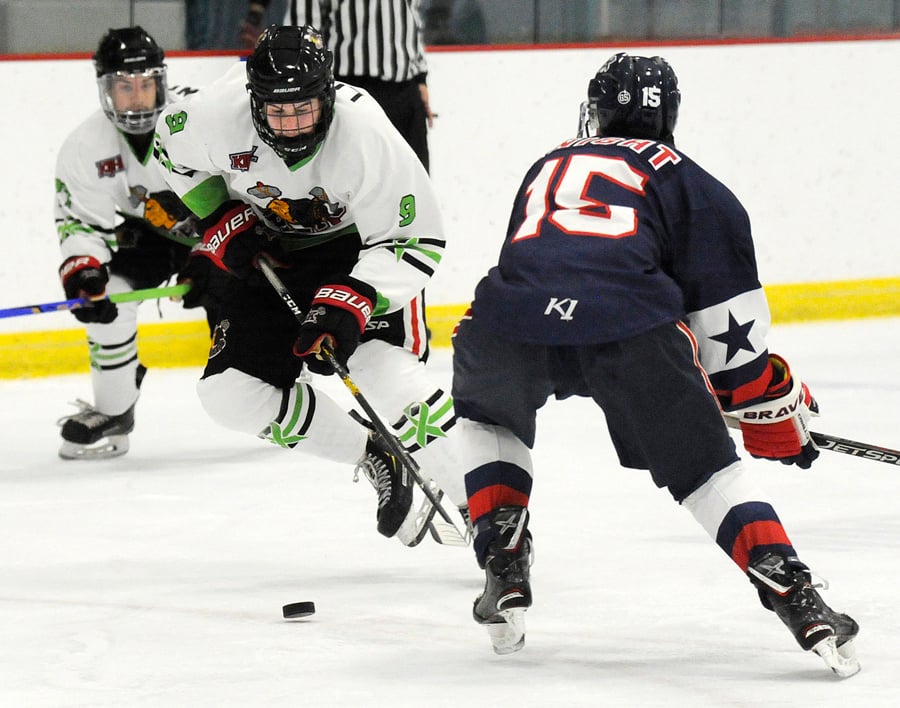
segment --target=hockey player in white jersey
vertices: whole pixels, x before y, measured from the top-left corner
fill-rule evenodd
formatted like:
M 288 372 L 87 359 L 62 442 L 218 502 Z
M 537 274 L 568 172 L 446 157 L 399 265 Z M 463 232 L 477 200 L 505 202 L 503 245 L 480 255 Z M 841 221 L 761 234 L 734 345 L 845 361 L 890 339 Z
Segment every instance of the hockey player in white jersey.
M 134 410 L 145 369 L 139 362 L 136 339 L 138 302 L 114 304 L 105 295 L 158 286 L 183 267 L 196 240 L 193 217 L 166 184 L 152 158 L 152 141 L 156 120 L 168 99 L 165 54 L 152 37 L 139 27 L 110 29 L 100 41 L 93 59 L 102 109 L 91 115 L 67 137 L 57 157 L 55 218 L 63 261 L 59 271 L 67 298 L 88 297 L 94 305 L 73 310 L 76 319 L 86 324 L 94 399 L 93 406 L 79 401 L 80 412 L 60 420 L 63 442 L 58 454 L 65 459 L 92 459 L 126 454 L 134 420 Z M 210 304 L 210 290 L 203 288 L 200 270 L 193 276 L 196 285 L 183 301 L 186 308 Z
M 461 476 L 449 457 L 449 445 L 432 446 L 456 422 L 450 395 L 431 384 L 423 366 L 428 350 L 422 291 L 443 256 L 445 237 L 438 203 L 426 171 L 375 101 L 362 90 L 333 81 L 332 56 L 313 26 L 268 27 L 247 61 L 193 96 L 167 107 L 158 123 L 158 158 L 171 187 L 200 220 L 203 243 L 194 258 L 207 258 L 235 277 L 223 300 L 210 354 L 198 391 L 204 408 L 218 424 L 334 461 L 358 464 L 378 492 L 378 531 L 408 544 L 416 530 L 411 491 L 394 456 L 385 453 L 337 403 L 299 377 L 304 364 L 314 375 L 333 373 L 318 348 L 326 340 L 376 409 L 390 422 L 426 473 L 434 477 L 453 502 L 466 506 Z M 302 326 L 256 267 L 262 252 L 275 261 L 279 275 L 306 316 Z

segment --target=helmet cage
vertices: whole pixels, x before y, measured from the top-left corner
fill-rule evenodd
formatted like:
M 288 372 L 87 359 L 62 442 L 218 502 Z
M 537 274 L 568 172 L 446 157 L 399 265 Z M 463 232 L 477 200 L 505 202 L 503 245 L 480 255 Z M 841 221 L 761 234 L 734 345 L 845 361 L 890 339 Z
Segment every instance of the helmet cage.
M 591 136 L 603 135 L 654 139 L 666 142 L 674 142 L 674 130 L 677 120 L 681 97 L 675 73 L 665 60 L 657 56 L 650 58 L 619 53 L 610 58 L 590 81 L 588 87 L 588 100 L 582 105 L 579 129 Z
M 97 79 L 100 103 L 108 119 L 119 129 L 128 134 L 144 134 L 154 131 L 157 121 L 167 102 L 167 74 L 165 65 L 134 72 L 120 71 L 101 75 Z M 115 105 L 114 92 L 116 83 L 122 79 L 134 79 L 143 78 L 152 79 L 155 85 L 155 99 L 153 105 L 141 110 L 117 109 Z
M 296 162 L 312 155 L 325 138 L 334 116 L 335 89 L 332 70 L 333 54 L 326 49 L 318 31 L 309 25 L 301 27 L 269 27 L 260 38 L 256 48 L 247 61 L 247 89 L 249 93 L 252 122 L 261 139 L 283 159 Z M 321 107 L 319 119 L 311 132 L 289 137 L 276 133 L 267 120 L 266 104 L 282 104 L 301 103 L 318 97 Z
M 332 88 L 331 93 L 323 92 L 314 96 L 292 98 L 280 97 L 276 100 L 265 100 L 250 91 L 251 118 L 255 128 L 261 139 L 275 151 L 282 159 L 298 161 L 314 153 L 319 144 L 323 142 L 328 131 L 333 117 L 334 92 Z M 301 103 L 317 96 L 320 100 L 320 116 L 314 128 L 311 132 L 289 137 L 276 133 L 268 123 L 266 107 L 269 103 L 285 104 L 290 103 Z

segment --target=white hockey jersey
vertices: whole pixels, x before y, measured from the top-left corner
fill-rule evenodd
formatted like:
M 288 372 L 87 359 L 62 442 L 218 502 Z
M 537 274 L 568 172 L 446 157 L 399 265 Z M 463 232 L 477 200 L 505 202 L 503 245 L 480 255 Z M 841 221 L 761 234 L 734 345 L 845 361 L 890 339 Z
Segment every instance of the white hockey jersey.
M 148 209 L 159 208 L 158 202 L 149 201 L 152 194 L 170 190 L 153 159 L 151 144 L 144 155 L 137 155 L 123 134 L 111 122 L 99 108 L 68 136 L 58 153 L 55 174 L 56 203 L 54 213 L 63 259 L 77 255 L 91 255 L 103 263 L 108 262 L 116 248 L 114 230 L 125 216 L 148 218 L 152 222 L 162 223 L 166 221 L 165 214 L 160 218 L 147 213 Z
M 369 94 L 349 85 L 337 84 L 333 121 L 323 143 L 313 155 L 290 167 L 259 137 L 252 122 L 243 62 L 195 95 L 168 106 L 157 123 L 157 158 L 170 186 L 200 219 L 208 216 L 229 199 L 247 202 L 276 237 L 281 248 L 292 257 L 303 259 L 303 250 L 350 233 L 357 233 L 360 241 L 359 257 L 350 275 L 372 285 L 379 293 L 376 315 L 400 310 L 423 289 L 443 256 L 445 238 L 438 202 L 430 180 L 421 163 Z

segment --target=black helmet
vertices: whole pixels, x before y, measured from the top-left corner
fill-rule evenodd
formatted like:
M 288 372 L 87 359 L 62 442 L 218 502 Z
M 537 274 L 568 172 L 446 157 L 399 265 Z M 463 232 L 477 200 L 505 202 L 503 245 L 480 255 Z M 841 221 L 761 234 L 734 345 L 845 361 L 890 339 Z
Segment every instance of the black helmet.
M 247 88 L 250 94 L 252 120 L 261 139 L 286 161 L 296 162 L 312 154 L 325 138 L 333 118 L 335 92 L 332 65 L 334 56 L 325 47 L 322 35 L 312 26 L 278 26 L 272 25 L 263 32 L 247 62 Z M 297 103 L 318 97 L 321 102 L 321 114 L 313 132 L 293 137 L 278 136 L 270 127 L 266 117 L 266 103 Z
M 599 135 L 644 138 L 674 143 L 674 132 L 681 98 L 676 76 L 670 65 L 660 56 L 646 57 L 618 53 L 609 59 L 599 70 L 588 86 L 588 99 L 582 106 L 581 132 L 593 136 Z
M 127 133 L 140 134 L 151 132 L 155 127 L 156 121 L 163 109 L 167 99 L 166 70 L 163 51 L 151 36 L 140 27 L 136 26 L 109 30 L 101 39 L 93 58 L 102 106 L 106 114 L 115 125 Z M 130 107 L 116 107 L 113 92 L 116 79 L 139 77 L 154 81 L 156 91 L 155 102 L 151 105 L 136 110 Z

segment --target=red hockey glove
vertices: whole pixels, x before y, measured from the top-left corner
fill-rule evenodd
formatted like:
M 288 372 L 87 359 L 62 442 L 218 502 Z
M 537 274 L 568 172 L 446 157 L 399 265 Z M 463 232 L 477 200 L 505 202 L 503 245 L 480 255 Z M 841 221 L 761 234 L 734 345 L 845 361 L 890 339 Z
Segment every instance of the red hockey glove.
M 728 413 L 739 420 L 745 448 L 753 457 L 778 460 L 785 464 L 795 464 L 804 469 L 809 468 L 820 452 L 810 436 L 807 424 L 811 416 L 818 413 L 818 405 L 806 385 L 792 376 L 787 362 L 778 355 L 770 354 L 769 360 L 773 370 L 772 380 L 767 389 L 764 402 Z
M 254 260 L 267 244 L 267 239 L 256 230 L 258 219 L 250 205 L 236 200 L 232 200 L 223 204 L 212 214 L 201 221 L 199 225 L 202 236 L 201 244 L 198 248 L 198 253 L 211 259 L 218 267 L 231 273 L 240 279 L 246 279 L 253 271 L 255 267 Z
M 78 320 L 85 323 L 93 322 L 104 323 L 112 322 L 117 317 L 117 305 L 104 297 L 109 278 L 107 268 L 92 256 L 73 256 L 64 261 L 59 270 L 61 280 L 67 298 L 86 298 L 93 301 L 92 304 L 71 310 Z
M 334 373 L 331 365 L 321 357 L 320 349 L 324 341 L 328 341 L 338 361 L 344 366 L 356 349 L 372 313 L 377 294 L 371 286 L 350 276 L 339 276 L 328 284 L 320 287 L 314 297 L 293 348 L 293 353 L 304 361 L 311 372 L 326 375 Z

